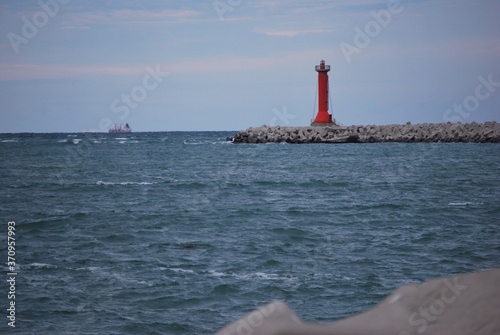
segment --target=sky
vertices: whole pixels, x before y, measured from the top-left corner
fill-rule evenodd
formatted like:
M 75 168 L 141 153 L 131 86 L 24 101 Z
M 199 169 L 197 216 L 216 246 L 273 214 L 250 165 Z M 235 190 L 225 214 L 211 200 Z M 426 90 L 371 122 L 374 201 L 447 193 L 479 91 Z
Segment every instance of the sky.
M 133 131 L 188 131 L 237 130 L 264 125 L 308 126 L 317 111 L 317 73 L 314 68 L 323 59 L 332 67 L 329 73 L 331 112 L 340 125 L 353 125 L 419 123 L 500 121 L 500 1 L 496 0 L 239 0 L 141 0 L 32 0 L 14 1 L 0 0 L 0 132 L 68 132 L 107 131 L 114 123 L 129 123 Z

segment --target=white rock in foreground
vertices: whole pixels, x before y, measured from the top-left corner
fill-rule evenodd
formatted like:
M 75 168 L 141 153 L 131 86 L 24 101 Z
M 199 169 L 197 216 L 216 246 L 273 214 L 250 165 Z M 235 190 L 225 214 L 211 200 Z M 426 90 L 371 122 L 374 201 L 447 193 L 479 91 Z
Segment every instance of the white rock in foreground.
M 288 306 L 281 302 L 273 302 L 251 313 L 219 331 L 216 335 L 345 335 L 411 335 L 415 334 L 438 335 L 500 335 L 500 268 L 485 271 L 431 280 L 419 285 L 406 285 L 399 288 L 373 309 L 355 316 L 330 324 L 310 324 L 302 322 Z

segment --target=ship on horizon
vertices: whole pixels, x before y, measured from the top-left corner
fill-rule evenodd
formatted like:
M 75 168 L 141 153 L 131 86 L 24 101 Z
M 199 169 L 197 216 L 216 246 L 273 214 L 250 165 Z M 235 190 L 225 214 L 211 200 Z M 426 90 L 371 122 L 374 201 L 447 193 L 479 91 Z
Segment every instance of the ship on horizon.
M 124 124 L 116 124 L 115 123 L 114 128 L 109 129 L 108 133 L 127 133 L 132 131 L 132 130 L 127 122 L 124 126 Z

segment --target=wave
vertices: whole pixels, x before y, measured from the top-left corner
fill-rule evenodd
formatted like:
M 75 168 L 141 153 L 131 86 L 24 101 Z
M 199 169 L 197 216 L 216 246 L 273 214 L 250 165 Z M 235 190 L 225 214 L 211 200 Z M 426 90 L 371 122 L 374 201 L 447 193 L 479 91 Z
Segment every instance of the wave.
M 105 182 L 100 180 L 95 183 L 98 185 L 138 185 L 150 185 L 157 184 L 154 182 L 134 182 L 130 181 L 122 182 Z
M 229 276 L 228 274 L 216 271 L 217 270 L 210 270 L 208 271 L 211 276 L 218 277 L 224 277 Z
M 36 213 L 38 218 L 31 220 L 27 220 L 21 224 L 25 225 L 26 229 L 46 229 L 47 225 L 58 224 L 62 222 L 66 222 L 69 220 L 77 218 L 82 218 L 88 216 L 91 212 L 76 212 L 67 214 L 63 212 L 59 213 L 57 210 L 55 213 Z
M 179 183 L 173 184 L 172 183 L 172 188 L 179 189 L 191 189 L 195 190 L 203 188 L 206 188 L 210 186 L 208 183 L 196 182 L 183 182 L 185 183 L 180 182 Z
M 241 280 L 252 280 L 250 281 L 259 280 L 269 281 L 280 280 L 289 280 L 298 279 L 295 277 L 285 276 L 281 276 L 275 273 L 271 273 L 259 272 L 243 274 L 229 273 L 220 272 L 215 270 L 209 270 L 208 272 L 210 276 L 217 277 L 232 277 Z
M 242 275 L 234 275 L 236 278 L 241 279 L 253 279 L 272 280 L 281 280 L 290 279 L 286 277 L 282 277 L 276 274 L 270 273 L 259 272 L 255 272 L 255 273 L 246 274 Z
M 482 202 L 467 202 L 469 201 L 461 202 L 457 201 L 455 202 L 451 202 L 447 205 L 452 206 L 459 206 L 463 207 L 472 206 L 480 206 L 485 204 Z
M 225 139 L 222 141 L 193 141 L 191 142 L 187 140 L 184 140 L 183 143 L 185 145 L 205 145 L 209 144 L 211 145 L 228 144 L 232 144 L 232 142 L 228 141 L 225 140 Z
M 206 143 L 200 142 L 189 142 L 185 140 L 183 142 L 184 145 L 201 145 Z
M 169 268 L 169 270 L 170 270 L 177 273 L 184 273 L 195 274 L 195 271 L 191 270 L 184 269 L 178 268 Z
M 32 263 L 30 264 L 29 264 L 21 266 L 18 263 L 17 265 L 21 268 L 36 268 L 40 269 L 45 268 L 45 269 L 52 268 L 58 268 L 58 266 L 50 264 L 42 263 Z

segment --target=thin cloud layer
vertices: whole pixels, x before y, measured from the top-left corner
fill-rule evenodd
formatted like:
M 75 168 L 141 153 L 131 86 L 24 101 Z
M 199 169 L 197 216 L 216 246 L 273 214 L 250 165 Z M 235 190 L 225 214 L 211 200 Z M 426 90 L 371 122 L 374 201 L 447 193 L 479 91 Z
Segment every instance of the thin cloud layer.
M 329 29 L 322 30 L 318 29 L 296 30 L 269 30 L 257 29 L 256 32 L 264 34 L 268 36 L 282 36 L 293 37 L 302 34 L 315 34 L 328 33 L 334 31 Z

